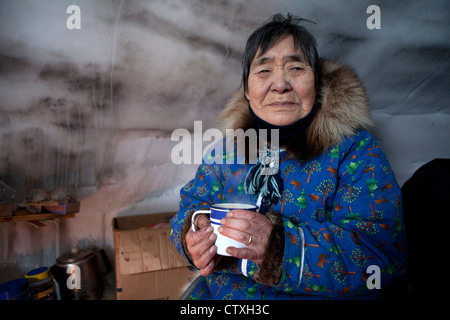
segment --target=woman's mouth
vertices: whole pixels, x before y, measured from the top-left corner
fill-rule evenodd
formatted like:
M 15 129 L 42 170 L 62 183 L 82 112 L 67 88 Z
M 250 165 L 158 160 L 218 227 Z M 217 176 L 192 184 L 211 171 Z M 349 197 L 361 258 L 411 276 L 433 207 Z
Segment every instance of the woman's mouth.
M 287 101 L 283 101 L 279 102 L 276 102 L 268 104 L 268 106 L 277 107 L 289 107 L 296 106 L 297 104 L 293 102 Z

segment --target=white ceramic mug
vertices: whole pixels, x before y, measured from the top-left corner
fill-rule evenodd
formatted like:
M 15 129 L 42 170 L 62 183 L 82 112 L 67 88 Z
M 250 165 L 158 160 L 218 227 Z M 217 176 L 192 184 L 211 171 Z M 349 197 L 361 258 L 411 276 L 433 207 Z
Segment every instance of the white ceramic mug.
M 217 250 L 217 254 L 225 256 L 230 256 L 226 251 L 227 247 L 243 248 L 247 247 L 247 245 L 225 236 L 221 234 L 218 230 L 221 224 L 221 219 L 226 217 L 227 213 L 230 211 L 238 209 L 256 211 L 258 208 L 258 206 L 249 204 L 235 203 L 218 203 L 210 206 L 210 210 L 199 210 L 194 213 L 191 220 L 193 232 L 197 231 L 196 230 L 195 223 L 195 218 L 197 214 L 209 214 L 211 224 L 217 237 L 215 243 Z

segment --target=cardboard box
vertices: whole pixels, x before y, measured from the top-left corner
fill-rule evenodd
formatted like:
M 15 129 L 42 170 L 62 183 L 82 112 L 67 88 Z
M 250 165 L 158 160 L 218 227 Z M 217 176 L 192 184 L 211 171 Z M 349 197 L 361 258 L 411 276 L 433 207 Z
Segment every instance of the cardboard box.
M 196 274 L 188 268 L 189 264 L 184 257 L 177 252 L 175 246 L 170 240 L 171 227 L 168 223 L 174 213 L 167 213 L 120 217 L 113 218 L 113 225 L 115 256 L 116 290 L 117 300 L 178 300 L 186 286 L 195 279 Z
M 0 205 L 0 217 L 11 217 L 13 212 L 14 206 L 14 204 L 12 203 L 7 203 L 1 202 Z

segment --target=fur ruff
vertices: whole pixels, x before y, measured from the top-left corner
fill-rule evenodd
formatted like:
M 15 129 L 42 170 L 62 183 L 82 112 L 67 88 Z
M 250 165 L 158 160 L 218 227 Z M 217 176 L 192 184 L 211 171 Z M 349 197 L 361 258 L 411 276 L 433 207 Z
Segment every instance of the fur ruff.
M 297 158 L 311 158 L 322 154 L 335 145 L 362 129 L 369 131 L 374 126 L 371 119 L 368 98 L 364 86 L 352 69 L 339 63 L 321 59 L 320 64 L 321 79 L 317 97 L 317 101 L 321 102 L 321 106 L 317 111 L 307 132 L 306 139 L 306 146 L 307 154 L 304 154 L 304 150 L 295 138 L 290 141 L 286 147 L 287 151 Z M 245 129 L 254 128 L 254 121 L 248 110 L 248 101 L 245 96 L 242 88 L 235 93 L 219 117 L 222 123 L 223 130 L 228 129 Z

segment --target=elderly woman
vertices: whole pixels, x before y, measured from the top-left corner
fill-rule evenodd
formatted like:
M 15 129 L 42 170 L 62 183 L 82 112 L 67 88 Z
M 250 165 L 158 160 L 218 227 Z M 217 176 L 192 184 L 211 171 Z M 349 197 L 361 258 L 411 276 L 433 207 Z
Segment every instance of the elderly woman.
M 383 288 L 404 271 L 406 255 L 400 189 L 380 144 L 368 131 L 371 126 L 367 96 L 361 82 L 349 68 L 335 62 L 319 60 L 314 37 L 291 16 L 275 15 L 271 20 L 259 28 L 249 37 L 243 57 L 243 88 L 234 96 L 221 115 L 227 129 L 278 129 L 280 148 L 270 154 L 278 157 L 279 167 L 275 174 L 262 176 L 261 152 L 258 163 L 201 164 L 194 179 L 181 189 L 180 211 L 171 219 L 172 229 L 171 238 L 180 253 L 199 270 L 202 277 L 192 292 L 192 299 L 272 299 L 375 298 Z M 191 229 L 191 216 L 197 209 L 232 200 L 238 202 L 252 202 L 260 207 L 259 212 L 244 210 L 230 211 L 219 229 L 220 233 L 248 245 L 244 248 L 228 247 L 227 252 L 233 257 L 217 256 L 214 235 L 208 216 L 200 216 L 195 220 L 196 232 Z

